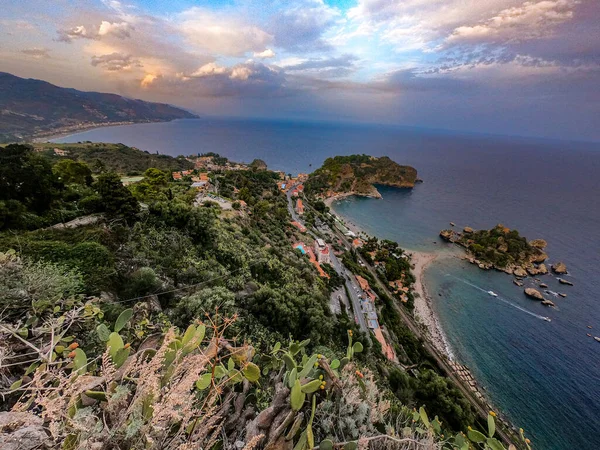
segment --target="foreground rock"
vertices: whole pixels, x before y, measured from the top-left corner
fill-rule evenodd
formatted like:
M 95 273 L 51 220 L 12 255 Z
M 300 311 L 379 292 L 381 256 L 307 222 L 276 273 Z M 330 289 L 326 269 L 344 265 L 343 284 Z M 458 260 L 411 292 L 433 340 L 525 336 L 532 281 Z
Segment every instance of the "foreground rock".
M 529 297 L 538 300 L 542 300 L 543 302 L 544 298 L 543 295 L 537 290 L 533 288 L 526 288 L 524 291 L 525 295 Z
M 551 266 L 552 271 L 557 274 L 565 274 L 567 273 L 567 269 L 566 265 L 562 262 L 557 262 Z
M 39 417 L 29 413 L 21 412 L 0 412 L 0 448 L 3 450 L 22 450 L 45 449 L 50 448 L 48 437 L 43 426 L 43 420 Z

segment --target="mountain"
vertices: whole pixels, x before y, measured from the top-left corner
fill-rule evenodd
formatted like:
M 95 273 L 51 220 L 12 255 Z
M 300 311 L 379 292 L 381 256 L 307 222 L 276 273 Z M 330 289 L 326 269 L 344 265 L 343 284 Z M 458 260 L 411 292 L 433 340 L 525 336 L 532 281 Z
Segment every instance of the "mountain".
M 197 116 L 187 111 L 165 104 L 142 101 L 108 93 L 86 92 L 56 86 L 41 80 L 21 78 L 8 73 L 0 72 L 0 142 L 7 142 L 60 132 L 68 132 L 103 124 L 126 122 L 148 122 L 167 121 L 184 118 L 193 118 Z
M 322 166 L 310 175 L 305 186 L 307 193 L 328 197 L 342 194 L 353 194 L 379 197 L 380 195 L 374 185 L 378 184 L 403 188 L 412 188 L 417 180 L 417 171 L 413 167 L 400 165 L 393 161 L 388 157 L 375 157 L 367 155 L 352 155 L 348 156 L 338 156 L 326 159 Z

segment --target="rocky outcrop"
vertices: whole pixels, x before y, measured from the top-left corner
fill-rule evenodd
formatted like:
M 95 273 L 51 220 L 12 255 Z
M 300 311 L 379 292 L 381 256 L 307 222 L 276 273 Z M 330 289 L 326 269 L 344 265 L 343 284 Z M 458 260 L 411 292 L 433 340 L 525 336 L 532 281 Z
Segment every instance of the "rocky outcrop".
M 525 295 L 530 298 L 543 301 L 544 299 L 543 295 L 537 290 L 533 288 L 526 288 L 524 291 Z
M 550 306 L 554 307 L 556 305 L 551 301 L 546 299 L 541 302 L 541 304 L 546 306 Z
M 543 239 L 535 239 L 531 241 L 529 241 L 529 245 L 536 248 L 540 249 L 544 249 L 547 245 L 547 242 Z
M 513 279 L 513 283 L 518 286 L 521 287 L 525 284 L 521 281 L 517 279 Z
M 523 278 L 527 276 L 528 274 L 526 270 L 521 267 L 516 267 L 513 271 L 513 273 L 515 276 Z
M 29 413 L 23 412 L 0 412 L 0 448 L 3 450 L 23 450 L 46 449 L 50 448 L 50 441 L 43 426 L 43 420 L 39 417 Z
M 536 247 L 532 247 L 532 253 L 530 257 L 529 258 L 532 263 L 542 263 L 548 258 L 547 254 L 538 248 Z
M 440 237 L 444 240 L 448 242 L 456 242 L 460 235 L 453 230 L 447 229 L 446 230 L 442 230 L 440 233 Z
M 529 264 L 526 269 L 528 274 L 533 276 L 538 275 L 543 275 L 548 273 L 548 271 L 547 267 L 543 264 L 536 266 L 532 264 Z
M 573 286 L 573 283 L 570 281 L 560 278 L 558 279 L 559 283 L 566 285 Z
M 567 273 L 567 269 L 566 265 L 562 262 L 558 262 L 554 264 L 552 264 L 551 268 L 554 273 L 559 274 L 565 274 Z
M 466 233 L 470 234 L 474 232 L 473 228 L 467 226 L 463 228 L 463 232 Z

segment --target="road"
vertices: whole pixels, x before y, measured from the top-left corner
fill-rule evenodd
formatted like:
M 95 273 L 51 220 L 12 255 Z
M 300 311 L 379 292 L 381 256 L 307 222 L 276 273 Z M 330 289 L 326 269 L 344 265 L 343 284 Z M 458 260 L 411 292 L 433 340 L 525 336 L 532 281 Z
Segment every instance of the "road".
M 439 352 L 435 346 L 433 346 L 409 314 L 395 302 L 393 302 L 395 308 L 406 325 L 415 336 L 422 342 L 424 347 L 432 356 L 436 361 L 438 365 L 445 374 L 457 387 L 470 402 L 483 419 L 486 420 L 489 412 L 488 408 L 479 401 L 472 391 L 454 372 L 448 362 L 446 355 Z M 384 284 L 380 281 L 374 268 L 366 262 L 357 251 L 357 256 L 365 268 L 370 272 L 380 288 L 385 293 L 391 298 L 394 298 L 392 294 Z M 501 439 L 507 444 L 514 443 L 505 431 L 497 427 L 496 432 Z M 344 242 L 348 243 L 347 237 L 332 226 L 333 233 Z
M 361 309 L 359 296 L 362 291 L 354 276 L 339 260 L 334 254 L 331 248 L 330 255 L 331 264 L 338 274 L 344 278 L 347 289 L 350 294 L 350 300 L 352 304 L 355 320 L 358 325 L 368 338 L 370 341 L 370 332 L 364 315 Z M 292 192 L 297 185 L 297 184 L 291 186 L 287 192 L 288 210 L 293 220 L 305 226 L 303 222 L 296 213 L 293 206 Z M 315 239 L 319 238 L 314 232 L 307 227 L 307 232 Z

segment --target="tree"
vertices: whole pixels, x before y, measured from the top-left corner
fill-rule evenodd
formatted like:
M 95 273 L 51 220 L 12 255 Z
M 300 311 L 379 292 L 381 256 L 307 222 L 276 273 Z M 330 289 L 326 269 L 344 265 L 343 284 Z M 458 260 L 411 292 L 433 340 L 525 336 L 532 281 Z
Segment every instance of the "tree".
M 120 178 L 116 173 L 112 172 L 100 174 L 94 186 L 100 196 L 104 211 L 109 218 L 123 218 L 128 221 L 133 220 L 139 211 L 139 204 L 128 189 L 121 183 Z
M 62 183 L 67 184 L 91 185 L 93 181 L 92 176 L 92 171 L 86 163 L 69 159 L 63 159 L 55 164 L 52 170 Z
M 17 144 L 12 144 L 0 150 L 0 200 L 9 200 L 18 201 L 37 214 L 41 214 L 50 209 L 52 202 L 60 197 L 60 192 L 63 186 L 53 172 L 50 162 L 42 156 L 35 154 L 29 146 Z

